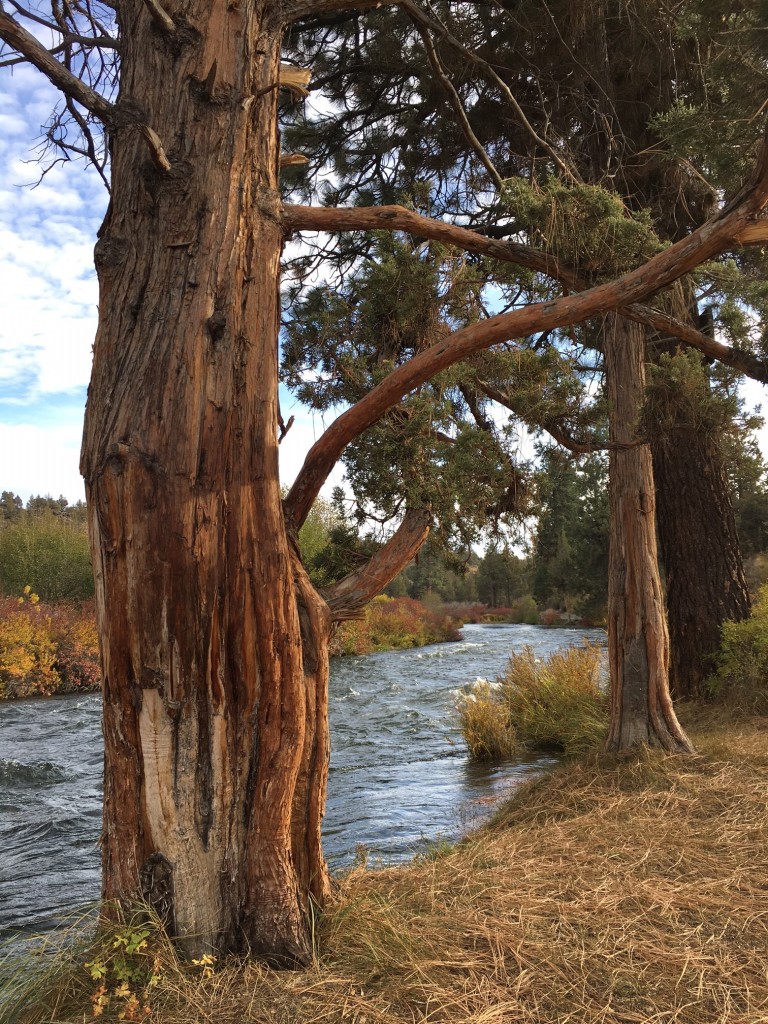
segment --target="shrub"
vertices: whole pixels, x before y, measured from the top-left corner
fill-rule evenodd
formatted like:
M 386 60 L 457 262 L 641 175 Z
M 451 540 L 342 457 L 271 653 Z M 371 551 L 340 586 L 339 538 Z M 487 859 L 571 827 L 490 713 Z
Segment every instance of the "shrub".
M 513 602 L 509 621 L 514 623 L 533 624 L 538 624 L 540 621 L 540 616 L 536 602 L 531 595 L 526 595 Z
M 709 681 L 709 690 L 713 697 L 726 703 L 750 709 L 762 714 L 768 713 L 768 585 L 760 587 L 750 618 L 739 622 L 727 621 L 722 626 L 720 648 L 715 660 L 716 672 Z
M 93 596 L 94 588 L 87 534 L 85 524 L 71 522 L 50 513 L 27 515 L 0 528 L 0 588 L 6 594 L 18 594 L 25 585 L 30 585 L 43 600 L 53 601 L 86 599 Z
M 50 630 L 50 620 L 42 611 L 36 595 L 26 587 L 27 595 L 16 600 L 8 599 L 0 602 L 0 697 L 20 697 L 53 692 L 58 685 L 59 677 L 54 665 L 56 649 Z
M 20 698 L 66 692 L 97 690 L 100 683 L 98 640 L 93 612 L 89 606 L 83 608 L 70 605 L 44 605 L 27 585 L 21 597 L 0 599 L 0 698 Z
M 563 649 L 541 660 L 529 646 L 512 656 L 505 673 L 494 685 L 482 680 L 459 699 L 457 708 L 461 727 L 472 758 L 480 760 L 510 756 L 521 749 L 560 749 L 569 754 L 581 752 L 599 745 L 606 733 L 608 708 L 607 696 L 599 687 L 600 648 L 588 644 L 582 647 Z
M 417 600 L 405 597 L 393 599 L 380 594 L 366 607 L 364 619 L 345 623 L 340 627 L 331 645 L 331 654 L 362 654 L 395 649 L 405 649 L 435 643 L 459 639 L 458 623 L 455 619 L 440 612 L 430 610 Z

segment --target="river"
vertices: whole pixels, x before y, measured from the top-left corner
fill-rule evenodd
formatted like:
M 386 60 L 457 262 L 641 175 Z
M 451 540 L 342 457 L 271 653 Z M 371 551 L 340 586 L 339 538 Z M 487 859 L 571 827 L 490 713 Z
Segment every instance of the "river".
M 529 643 L 541 655 L 586 639 L 604 643 L 604 631 L 503 625 L 465 625 L 460 641 L 410 650 L 336 659 L 332 662 L 330 692 L 331 760 L 323 845 L 332 868 L 343 868 L 365 849 L 370 863 L 392 863 L 406 859 L 437 838 L 453 839 L 482 818 L 498 798 L 554 761 L 544 757 L 497 765 L 475 765 L 468 760 L 453 710 L 456 691 L 481 678 L 494 679 L 502 670 L 511 652 Z M 74 909 L 98 899 L 102 761 L 99 694 L 0 703 L 0 933 L 49 930 Z

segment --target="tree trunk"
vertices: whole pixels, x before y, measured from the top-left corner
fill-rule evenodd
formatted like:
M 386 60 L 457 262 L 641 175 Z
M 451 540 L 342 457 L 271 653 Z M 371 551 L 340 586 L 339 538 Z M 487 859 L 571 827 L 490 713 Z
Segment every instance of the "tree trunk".
M 658 570 L 655 525 L 655 498 L 649 446 L 635 442 L 644 389 L 645 332 L 642 327 L 613 314 L 607 317 L 605 335 L 605 369 L 609 403 L 610 441 L 628 447 L 610 450 L 609 479 L 611 517 L 608 600 L 608 629 L 611 697 L 611 718 L 606 750 L 619 751 L 645 743 L 672 751 L 690 752 L 693 748 L 674 715 L 668 684 L 669 646 L 663 596 Z
M 657 495 L 657 523 L 666 579 L 666 591 L 671 644 L 670 685 L 675 698 L 704 697 L 704 683 L 713 670 L 712 658 L 719 646 L 722 622 L 743 620 L 750 615 L 750 598 L 743 567 L 740 544 L 722 454 L 716 438 L 695 422 L 696 413 L 687 395 L 675 395 L 674 388 L 666 393 L 664 427 L 653 431 L 653 415 L 649 416 L 654 475 Z
M 121 2 L 121 106 L 139 107 L 163 142 L 173 168 L 168 174 L 152 165 L 139 132 L 123 129 L 112 136 L 112 199 L 95 252 L 100 284 L 100 318 L 87 411 L 81 467 L 86 482 L 104 675 L 105 794 L 102 851 L 104 899 L 125 903 L 140 893 L 155 906 L 189 952 L 250 952 L 280 963 L 305 962 L 310 955 L 309 900 L 322 901 L 329 882 L 319 842 L 328 758 L 327 701 L 329 610 L 311 586 L 289 541 L 281 508 L 277 456 L 277 348 L 280 229 L 276 111 L 280 32 L 270 4 L 187 3 L 192 28 L 170 41 L 155 26 L 144 2 Z

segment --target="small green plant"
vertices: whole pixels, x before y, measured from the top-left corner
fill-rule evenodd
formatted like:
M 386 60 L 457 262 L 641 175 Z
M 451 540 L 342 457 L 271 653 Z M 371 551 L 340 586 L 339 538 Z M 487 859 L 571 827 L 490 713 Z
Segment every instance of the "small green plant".
M 42 1024 L 99 1019 L 105 1021 L 143 1021 L 152 1016 L 157 988 L 169 974 L 175 976 L 178 970 L 178 960 L 160 921 L 148 907 L 139 906 L 130 915 L 124 915 L 116 908 L 109 910 L 117 919 L 108 920 L 94 908 L 73 920 L 67 927 L 27 943 L 10 942 L 0 953 L 0 1021 L 7 1024 Z
M 768 713 L 768 584 L 760 588 L 749 619 L 739 622 L 727 621 L 722 626 L 721 645 L 715 661 L 715 672 L 709 681 L 709 691 L 715 699 L 762 714 Z
M 607 697 L 599 685 L 600 648 L 587 644 L 555 652 L 546 659 L 539 658 L 529 646 L 512 656 L 504 675 L 494 684 L 481 680 L 459 699 L 457 707 L 461 727 L 472 758 L 479 760 L 509 757 L 524 749 L 559 749 L 569 754 L 580 752 L 599 746 L 606 732 L 608 711 Z
M 150 1013 L 149 1001 L 151 989 L 157 985 L 162 969 L 161 960 L 150 951 L 148 944 L 154 930 L 151 924 L 145 923 L 147 917 L 143 916 L 117 927 L 109 934 L 105 935 L 95 957 L 83 965 L 96 985 L 91 994 L 92 1014 L 94 1018 L 101 1016 L 108 1008 L 117 1006 L 117 1018 L 121 1020 L 136 1021 Z

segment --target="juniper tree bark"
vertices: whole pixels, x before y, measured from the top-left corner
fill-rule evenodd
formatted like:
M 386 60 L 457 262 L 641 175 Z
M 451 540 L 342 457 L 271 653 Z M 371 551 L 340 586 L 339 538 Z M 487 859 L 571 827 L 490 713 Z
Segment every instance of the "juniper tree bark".
M 609 458 L 609 485 L 611 514 L 608 601 L 608 631 L 611 693 L 611 720 L 605 749 L 618 752 L 644 743 L 672 751 L 691 752 L 693 747 L 678 722 L 673 709 L 668 682 L 669 642 L 656 545 L 655 500 L 650 446 L 637 443 L 637 432 L 645 381 L 645 333 L 642 327 L 613 313 L 606 318 L 604 359 L 609 406 L 610 440 L 620 447 L 611 447 Z
M 676 698 L 699 698 L 705 695 L 705 682 L 713 670 L 713 657 L 719 647 L 722 623 L 729 620 L 740 621 L 749 616 L 751 604 L 728 481 L 717 435 L 721 423 L 713 423 L 706 404 L 712 402 L 705 370 L 701 367 L 701 392 L 683 388 L 668 374 L 660 377 L 659 384 L 649 395 L 645 420 L 649 429 L 657 500 L 657 527 L 664 568 L 671 645 L 670 690 Z M 662 350 L 674 355 L 678 345 L 672 341 L 662 344 Z M 659 342 L 652 347 L 658 360 Z M 688 316 L 682 307 L 680 317 Z
M 170 173 L 151 163 L 139 132 L 117 130 L 112 139 L 112 198 L 95 253 L 100 285 L 100 316 L 81 460 L 88 498 L 104 671 L 105 794 L 102 852 L 104 898 L 126 902 L 141 888 L 190 951 L 249 952 L 282 962 L 308 958 L 307 900 L 322 900 L 328 884 L 319 838 L 328 751 L 326 712 L 330 612 L 304 576 L 283 523 L 277 464 L 277 343 L 279 259 L 282 245 L 277 186 L 279 152 L 275 113 L 280 31 L 270 4 L 211 4 L 186 4 L 191 25 L 170 37 L 158 30 L 141 2 L 119 4 L 122 57 L 120 105 L 146 110 L 170 157 Z
M 712 657 L 719 648 L 722 623 L 729 620 L 741 621 L 750 615 L 750 602 L 733 510 L 720 452 L 715 440 L 703 436 L 689 423 L 679 423 L 673 431 L 652 439 L 654 475 L 657 487 L 657 518 L 666 582 L 666 592 L 671 640 L 670 688 L 676 698 L 695 698 L 704 696 L 704 684 L 713 671 Z

